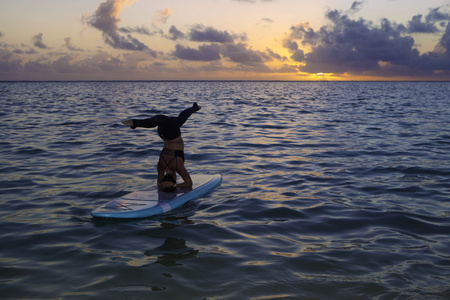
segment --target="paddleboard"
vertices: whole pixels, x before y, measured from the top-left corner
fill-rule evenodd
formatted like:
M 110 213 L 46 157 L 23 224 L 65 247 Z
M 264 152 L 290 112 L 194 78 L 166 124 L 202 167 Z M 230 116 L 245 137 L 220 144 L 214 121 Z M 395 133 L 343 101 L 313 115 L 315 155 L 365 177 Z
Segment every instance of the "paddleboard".
M 191 176 L 193 183 L 192 188 L 187 188 L 179 189 L 175 192 L 162 192 L 156 185 L 146 189 L 133 192 L 108 202 L 97 208 L 92 211 L 91 215 L 95 217 L 112 218 L 121 218 L 125 219 L 134 218 L 143 218 L 165 213 L 179 207 L 189 201 L 205 194 L 219 186 L 222 182 L 222 178 L 220 174 L 210 175 L 199 175 L 195 174 Z

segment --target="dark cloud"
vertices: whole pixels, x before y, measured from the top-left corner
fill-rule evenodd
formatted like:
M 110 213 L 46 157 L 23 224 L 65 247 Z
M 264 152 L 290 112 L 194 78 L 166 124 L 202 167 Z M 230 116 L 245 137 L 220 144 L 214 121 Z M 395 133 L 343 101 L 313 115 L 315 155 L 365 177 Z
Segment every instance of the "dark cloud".
M 305 58 L 303 50 L 299 49 L 298 43 L 293 40 L 289 39 L 285 39 L 283 43 L 283 46 L 288 49 L 292 54 L 290 58 L 295 61 L 300 62 L 304 61 Z M 291 30 L 295 28 L 293 27 L 292 27 Z
M 3 37 L 4 36 L 2 32 L 0 30 L 0 37 Z
M 117 34 L 112 34 L 110 35 L 104 35 L 105 42 L 114 48 L 119 49 L 127 50 L 140 51 L 149 51 L 150 49 L 144 44 L 137 39 L 133 37 L 129 34 L 125 36 Z
M 217 44 L 205 45 L 199 46 L 198 49 L 195 49 L 177 44 L 175 50 L 173 54 L 176 57 L 180 59 L 194 61 L 214 61 L 220 59 L 220 48 Z
M 17 48 L 13 50 L 13 53 L 18 54 L 37 54 L 37 51 L 33 48 L 28 48 L 24 50 Z
M 96 11 L 92 16 L 84 17 L 83 20 L 89 25 L 101 31 L 104 39 L 105 43 L 116 49 L 139 51 L 151 51 L 148 47 L 137 39 L 132 37 L 130 34 L 124 35 L 119 34 L 120 31 L 118 27 L 119 20 L 118 15 L 122 8 L 126 3 L 126 1 L 120 0 L 107 0 L 107 1 L 100 3 Z
M 246 37 L 244 36 L 233 35 L 226 31 L 220 31 L 215 29 L 211 27 L 205 27 L 198 25 L 191 29 L 190 34 L 189 32 L 189 37 L 191 41 L 200 42 L 224 43 L 233 43 L 235 38 L 246 39 Z
M 411 21 L 408 22 L 408 28 L 410 33 L 433 33 L 438 32 L 438 28 L 435 26 L 434 22 L 423 22 L 422 20 L 422 16 L 423 15 L 419 14 L 417 15 L 412 17 Z
M 34 46 L 37 47 L 41 49 L 46 49 L 50 48 L 48 46 L 44 44 L 43 39 L 43 34 L 41 33 L 36 34 L 38 35 L 33 36 L 32 41 Z
M 439 7 L 432 9 L 426 17 L 426 22 L 430 23 L 437 22 L 446 21 L 450 20 L 450 14 L 445 12 L 442 12 L 442 7 Z
M 423 16 L 417 15 L 406 26 L 394 23 L 384 18 L 378 25 L 363 19 L 354 20 L 341 11 L 333 10 L 327 12 L 326 17 L 331 24 L 322 27 L 317 31 L 309 27 L 308 22 L 292 26 L 288 36 L 284 41 L 284 46 L 292 53 L 291 60 L 302 62 L 301 71 L 312 73 L 322 72 L 327 73 L 351 73 L 358 74 L 379 72 L 381 67 L 380 63 L 389 65 L 393 69 L 397 66 L 402 69 L 415 70 L 419 72 L 450 71 L 450 32 L 448 24 L 439 44 L 444 51 L 433 53 L 420 54 L 418 50 L 414 48 L 415 40 L 408 33 L 416 32 L 427 33 L 436 33 L 439 29 L 435 26 L 435 22 L 448 20 L 447 15 L 438 10 L 432 10 L 423 22 Z M 310 48 L 310 52 L 305 53 L 299 48 L 299 43 Z
M 444 49 L 445 49 L 447 57 L 450 57 L 450 21 L 447 25 L 446 30 L 441 39 L 438 45 L 439 46 L 440 46 Z
M 171 40 L 176 40 L 183 39 L 185 38 L 185 34 L 180 31 L 175 27 L 177 26 L 172 25 L 169 30 L 169 35 L 166 37 Z
M 229 70 L 242 71 L 265 72 L 272 72 L 265 63 L 274 60 L 283 61 L 287 61 L 287 58 L 276 53 L 272 50 L 268 48 L 264 51 L 253 50 L 243 43 L 215 43 L 207 45 L 205 44 L 195 49 L 177 44 L 173 55 L 178 59 L 203 62 L 218 62 L 223 58 L 237 65 Z M 219 66 L 210 64 L 206 67 L 204 66 L 200 68 L 216 68 Z
M 350 11 L 355 12 L 356 12 L 360 11 L 364 2 L 365 1 L 354 1 L 351 6 Z
M 263 52 L 250 49 L 247 49 L 245 44 L 241 43 L 236 44 L 226 44 L 222 46 L 221 53 L 224 57 L 227 57 L 230 61 L 241 64 L 245 65 L 250 66 L 260 65 L 267 61 L 270 61 L 271 59 L 270 55 Z
M 161 35 L 165 38 L 172 40 L 176 40 L 187 39 L 193 42 L 212 43 L 234 43 L 236 40 L 241 41 L 246 41 L 247 37 L 245 33 L 241 34 L 237 34 L 231 33 L 227 31 L 221 31 L 209 26 L 195 25 L 190 30 L 186 35 L 175 26 L 171 26 L 167 35 Z

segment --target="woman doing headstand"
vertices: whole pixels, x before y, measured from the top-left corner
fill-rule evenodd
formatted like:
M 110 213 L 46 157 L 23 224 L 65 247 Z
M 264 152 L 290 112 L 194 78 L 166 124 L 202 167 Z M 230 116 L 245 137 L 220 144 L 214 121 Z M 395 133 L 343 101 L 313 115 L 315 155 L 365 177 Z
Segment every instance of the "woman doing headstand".
M 176 187 L 183 188 L 192 187 L 192 180 L 184 165 L 184 142 L 181 136 L 180 128 L 193 113 L 198 111 L 202 108 L 195 103 L 194 103 L 192 107 L 184 110 L 176 117 L 170 117 L 163 115 L 157 115 L 147 119 L 138 120 L 136 119 L 127 120 L 122 122 L 124 125 L 129 126 L 133 129 L 137 127 L 151 128 L 158 127 L 158 133 L 164 142 L 164 147 L 161 152 L 157 166 L 158 176 L 157 185 L 165 191 L 174 191 Z M 176 173 L 179 174 L 184 182 L 180 184 L 176 184 Z

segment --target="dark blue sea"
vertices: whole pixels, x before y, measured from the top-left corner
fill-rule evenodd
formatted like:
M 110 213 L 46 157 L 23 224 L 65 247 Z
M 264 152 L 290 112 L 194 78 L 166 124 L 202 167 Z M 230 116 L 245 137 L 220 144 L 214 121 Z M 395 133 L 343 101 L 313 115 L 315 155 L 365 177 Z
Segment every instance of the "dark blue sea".
M 450 82 L 0 82 L 0 299 L 399 299 L 450 299 Z M 202 106 L 201 112 L 192 115 L 183 127 L 187 168 L 192 174 L 221 173 L 223 184 L 214 191 L 171 212 L 155 217 L 133 220 L 94 219 L 89 211 L 108 201 L 156 182 L 156 163 L 163 144 L 154 129 L 131 129 L 120 122 L 129 118 L 146 118 L 158 114 L 176 115 L 196 101 Z

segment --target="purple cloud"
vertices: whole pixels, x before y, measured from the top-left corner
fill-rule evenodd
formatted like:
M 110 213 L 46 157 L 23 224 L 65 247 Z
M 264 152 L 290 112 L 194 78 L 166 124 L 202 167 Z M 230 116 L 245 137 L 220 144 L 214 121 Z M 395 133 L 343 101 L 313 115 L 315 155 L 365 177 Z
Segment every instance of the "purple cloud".
M 123 0 L 107 0 L 107 1 L 100 3 L 96 11 L 92 16 L 84 17 L 83 20 L 89 25 L 101 31 L 104 39 L 105 43 L 116 49 L 139 51 L 149 51 L 150 49 L 144 44 L 137 39 L 132 37 L 130 34 L 124 35 L 119 34 L 120 31 L 117 24 L 120 22 L 118 15 L 122 9 L 129 1 Z
M 425 18 L 425 23 L 420 15 L 414 16 L 407 26 L 394 23 L 384 18 L 378 25 L 363 19 L 353 20 L 346 14 L 337 10 L 331 10 L 325 14 L 329 24 L 317 30 L 310 28 L 308 22 L 292 26 L 288 36 L 284 41 L 284 45 L 292 54 L 291 59 L 304 63 L 299 67 L 301 71 L 312 73 L 322 72 L 327 73 L 349 73 L 360 74 L 370 72 L 377 73 L 381 67 L 380 62 L 390 65 L 390 69 L 406 69 L 429 73 L 435 71 L 450 71 L 450 28 L 448 24 L 439 44 L 444 51 L 422 54 L 414 47 L 415 41 L 413 37 L 407 34 L 408 32 L 435 33 L 440 31 L 435 22 L 449 21 L 448 14 L 442 13 L 437 9 L 433 9 Z M 310 47 L 311 51 L 305 54 L 300 48 L 299 43 Z
M 48 46 L 44 44 L 43 39 L 43 34 L 41 33 L 36 34 L 38 35 L 33 36 L 32 41 L 34 46 L 35 46 L 41 49 L 46 49 L 50 48 Z
M 213 61 L 218 60 L 221 58 L 219 53 L 220 49 L 217 44 L 205 45 L 199 46 L 198 49 L 195 49 L 177 44 L 174 51 L 173 55 L 179 59 L 195 61 Z
M 176 40 L 183 39 L 185 38 L 185 34 L 180 31 L 175 27 L 177 26 L 172 25 L 169 30 L 169 35 L 166 37 L 171 40 Z
M 200 42 L 226 43 L 228 42 L 229 43 L 234 41 L 233 37 L 229 32 L 225 31 L 219 31 L 211 27 L 204 27 L 199 25 L 191 29 L 189 36 L 191 41 Z

